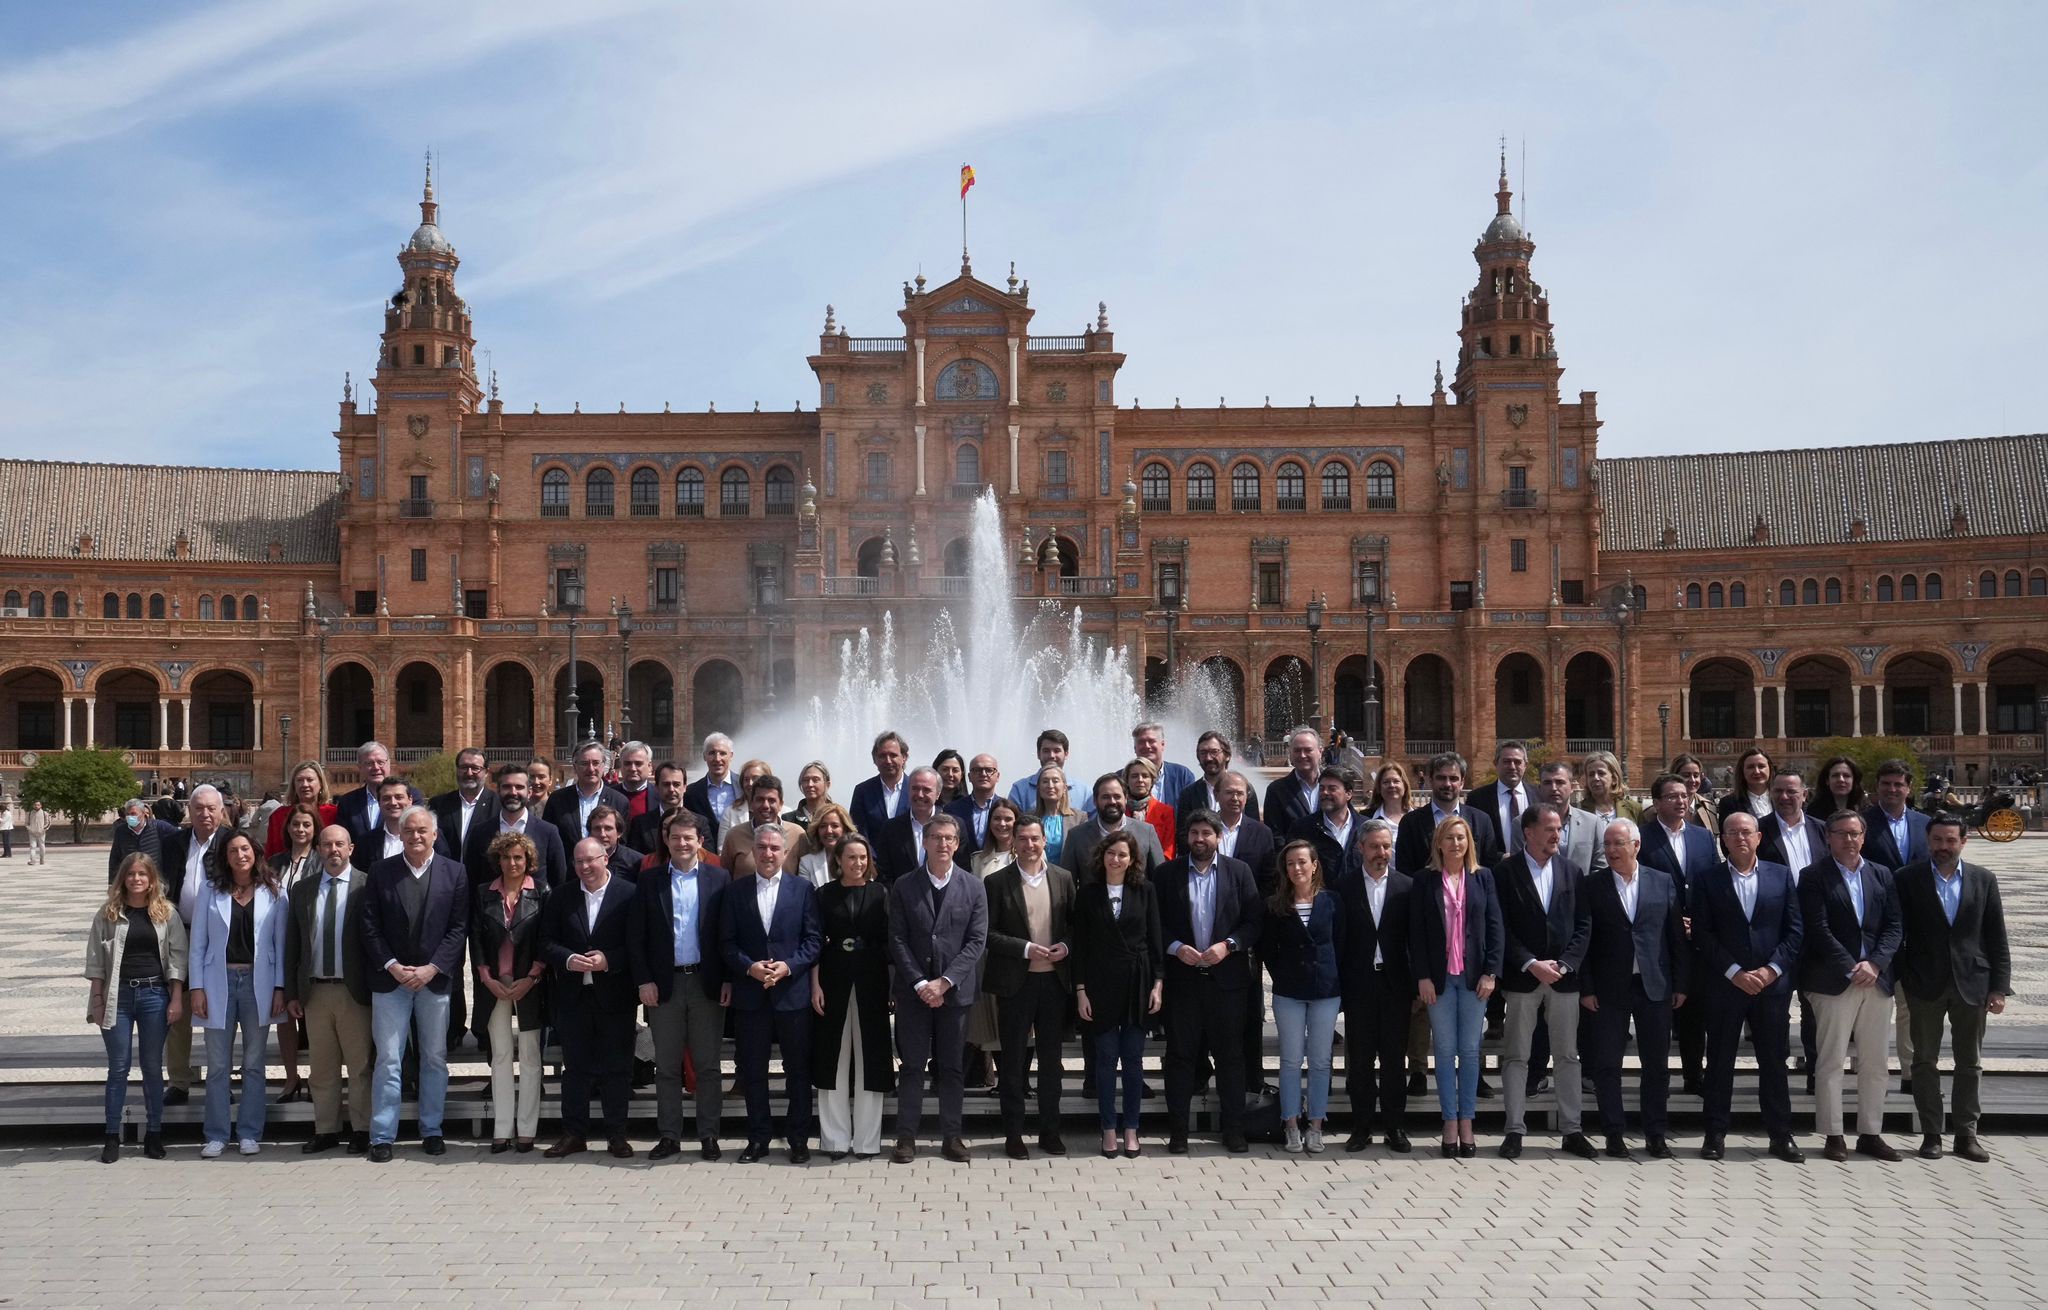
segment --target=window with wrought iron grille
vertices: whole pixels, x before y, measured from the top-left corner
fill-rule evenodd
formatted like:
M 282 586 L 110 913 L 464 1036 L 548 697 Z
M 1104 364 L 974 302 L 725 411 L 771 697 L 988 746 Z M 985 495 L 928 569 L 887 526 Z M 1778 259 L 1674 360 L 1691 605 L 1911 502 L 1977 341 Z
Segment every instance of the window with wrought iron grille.
M 1152 463 L 1145 466 L 1141 474 L 1142 510 L 1148 513 L 1169 513 L 1171 506 L 1171 472 L 1165 464 Z
M 659 515 L 659 480 L 655 469 L 642 467 L 633 471 L 630 481 L 630 513 L 636 517 L 650 517 Z
M 778 466 L 769 469 L 765 477 L 765 513 L 770 516 L 789 516 L 795 512 L 795 487 L 794 474 L 789 468 Z
M 569 517 L 569 475 L 564 469 L 554 468 L 546 471 L 543 476 L 541 492 L 541 517 Z
M 1191 467 L 1187 475 L 1186 509 L 1190 511 L 1207 512 L 1216 509 L 1216 473 L 1209 465 L 1198 464 Z
M 1304 511 L 1307 507 L 1305 470 L 1298 464 L 1290 462 L 1282 464 L 1276 473 L 1276 508 L 1281 511 Z
M 1341 462 L 1333 460 L 1323 467 L 1320 474 L 1321 490 L 1321 508 L 1326 511 L 1347 511 L 1351 509 L 1351 477 L 1349 468 Z
M 1261 473 L 1257 466 L 1247 462 L 1234 466 L 1230 474 L 1232 508 L 1238 512 L 1257 512 L 1261 507 Z
M 728 468 L 720 476 L 721 493 L 720 512 L 723 517 L 748 516 L 751 506 L 751 480 L 746 471 L 738 468 Z
M 705 509 L 705 479 L 701 470 L 694 468 L 684 468 L 678 472 L 675 487 L 675 512 L 678 517 L 702 517 Z

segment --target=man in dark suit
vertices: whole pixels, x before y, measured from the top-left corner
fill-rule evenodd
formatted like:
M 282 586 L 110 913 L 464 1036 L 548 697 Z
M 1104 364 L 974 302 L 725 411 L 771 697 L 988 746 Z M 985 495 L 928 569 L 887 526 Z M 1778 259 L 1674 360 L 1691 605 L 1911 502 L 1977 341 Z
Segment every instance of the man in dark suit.
M 1352 807 L 1352 795 L 1357 779 L 1345 769 L 1330 764 L 1320 770 L 1318 782 L 1317 811 L 1297 821 L 1286 840 L 1306 840 L 1314 847 L 1326 885 L 1334 888 L 1357 866 L 1358 858 L 1354 840 L 1357 817 Z
M 1001 1065 L 1001 1107 L 1006 1133 L 1006 1154 L 1013 1159 L 1029 1159 L 1024 1134 L 1028 1054 L 1035 1048 L 1038 1067 L 1037 1100 L 1040 1150 L 1056 1155 L 1066 1153 L 1058 1122 L 1062 1075 L 1061 1042 L 1073 985 L 1068 960 L 1072 937 L 1070 915 L 1076 888 L 1073 873 L 1047 861 L 1042 819 L 1033 815 L 1020 817 L 1012 843 L 1013 861 L 986 875 L 983 885 L 988 906 L 988 943 L 981 984 L 996 1000 L 1001 1049 L 1009 1055 Z
M 592 811 L 588 823 L 590 834 L 602 844 L 606 852 L 607 865 L 614 876 L 620 877 L 629 883 L 636 883 L 642 866 L 646 858 L 646 853 L 624 845 L 620 838 L 624 816 L 608 807 L 601 805 Z
M 635 885 L 612 875 L 604 845 L 594 837 L 577 842 L 571 856 L 578 883 L 551 893 L 543 904 L 539 953 L 551 968 L 551 1024 L 562 1047 L 561 1137 L 543 1153 L 553 1160 L 586 1151 L 593 1087 L 600 1098 L 609 1153 L 613 1158 L 628 1159 L 636 1154 L 626 1137 L 637 999 L 630 962 L 639 932 Z
M 225 802 L 218 789 L 204 783 L 193 790 L 187 803 L 189 827 L 181 828 L 164 842 L 162 870 L 166 898 L 177 906 L 182 921 L 188 929 L 208 885 L 209 871 L 218 857 L 220 847 L 231 830 L 225 822 Z M 195 1072 L 191 1062 L 192 1024 L 189 1008 L 167 1028 L 165 1043 L 166 1080 L 165 1104 L 185 1104 Z
M 716 850 L 723 835 L 725 816 L 741 800 L 738 784 L 731 771 L 734 754 L 733 742 L 726 734 L 715 732 L 705 738 L 701 753 L 708 769 L 706 775 L 685 787 L 683 806 L 702 816 L 709 826 L 706 849 Z
M 1290 772 L 1272 781 L 1266 789 L 1261 811 L 1262 821 L 1276 833 L 1288 833 L 1300 819 L 1316 812 L 1320 770 L 1322 766 L 1322 743 L 1319 735 L 1313 728 L 1301 727 L 1291 732 L 1286 740 Z
M 1411 1019 L 1419 1006 L 1408 964 L 1409 906 L 1413 879 L 1393 869 L 1395 826 L 1386 819 L 1360 819 L 1359 863 L 1337 886 L 1344 913 L 1343 949 L 1339 960 L 1346 1033 L 1346 1089 L 1353 1111 L 1353 1130 L 1344 1148 L 1351 1153 L 1370 1146 L 1376 1117 L 1390 1150 L 1406 1154 L 1411 1148 L 1404 1126 L 1406 1109 L 1405 1062 Z
M 770 1109 L 769 1059 L 772 1050 L 780 1050 L 787 1098 L 782 1130 L 791 1163 L 802 1164 L 810 1158 L 808 1140 L 813 1101 L 810 1067 L 812 1039 L 811 973 L 823 948 L 822 925 L 813 889 L 804 879 L 785 872 L 786 846 L 781 828 L 770 825 L 755 831 L 753 876 L 734 880 L 721 897 L 720 944 L 725 975 L 732 987 L 738 1073 L 747 1106 L 748 1142 L 739 1159 L 752 1164 L 767 1156 L 775 1128 Z M 698 1077 L 718 1077 L 715 1066 Z
M 487 848 L 497 807 L 497 796 L 490 786 L 485 752 L 475 748 L 465 748 L 456 755 L 457 788 L 432 797 L 427 803 L 437 819 L 441 853 L 467 865 L 471 832 L 483 839 Z
M 967 793 L 948 803 L 943 810 L 959 821 L 962 845 L 959 857 L 969 858 L 985 843 L 988 817 L 993 803 L 999 796 L 1000 767 L 995 755 L 983 753 L 975 756 L 968 762 L 966 774 L 968 785 Z
M 1490 867 L 1501 859 L 1501 844 L 1493 821 L 1482 811 L 1461 801 L 1466 775 L 1465 761 L 1453 751 L 1429 759 L 1426 770 L 1431 792 L 1430 803 L 1412 808 L 1404 814 L 1398 827 L 1395 858 L 1396 867 L 1411 874 L 1428 866 L 1433 858 L 1432 841 L 1437 824 L 1454 814 L 1465 818 L 1470 827 L 1479 862 Z
M 1183 764 L 1167 760 L 1165 729 L 1161 722 L 1147 721 L 1135 725 L 1131 732 L 1133 757 L 1147 761 L 1154 766 L 1155 776 L 1154 797 L 1170 805 L 1197 780 L 1193 771 Z
M 1278 843 L 1270 829 L 1245 809 L 1253 800 L 1250 783 L 1241 772 L 1227 771 L 1219 778 L 1217 796 L 1224 808 L 1213 813 L 1220 855 L 1238 860 L 1251 870 L 1262 901 L 1270 895 L 1278 875 L 1277 862 Z M 1244 1064 L 1248 1096 L 1263 1098 L 1273 1090 L 1264 1078 L 1264 998 L 1262 974 L 1255 951 L 1246 957 L 1250 981 L 1245 1007 Z M 1185 850 L 1185 828 L 1197 811 L 1176 815 L 1180 826 L 1179 849 Z
M 938 773 L 928 767 L 910 771 L 904 784 L 906 802 L 901 812 L 883 821 L 873 833 L 865 833 L 874 844 L 874 857 L 877 873 L 883 883 L 890 883 L 921 866 L 925 858 L 925 835 L 930 824 L 938 815 L 938 801 L 941 785 Z
M 1951 1035 L 1955 1065 L 1953 1088 L 1954 1151 L 1963 1158 L 1982 1164 L 1990 1159 L 1977 1134 L 1980 1110 L 1981 1048 L 1988 1014 L 2002 1014 L 2011 986 L 2011 957 L 1997 880 L 1987 868 L 1962 860 L 1967 826 L 1958 816 L 1943 815 L 1930 820 L 1925 835 L 1931 859 L 1902 868 L 1896 879 L 1904 929 L 1903 945 L 1895 958 L 1898 983 L 1910 1011 L 1915 1055 L 1912 1086 L 1922 1137 L 1918 1154 L 1929 1159 L 1940 1157 L 1943 1104 L 1937 1064 L 1944 1021 Z
M 1571 762 L 1564 760 L 1555 760 L 1542 765 L 1535 793 L 1536 799 L 1557 807 L 1566 815 L 1566 826 L 1561 849 L 1565 857 L 1588 877 L 1604 872 L 1608 867 L 1605 854 L 1603 826 L 1597 816 L 1570 803 L 1577 782 Z
M 1729 858 L 1698 874 L 1691 886 L 1690 912 L 1697 974 L 1693 985 L 1705 999 L 1708 1045 L 1704 1082 L 1706 1126 L 1701 1158 L 1721 1160 L 1730 1117 L 1735 1063 L 1745 1023 L 1750 1028 L 1758 1067 L 1759 1103 L 1773 1155 L 1795 1164 L 1805 1160 L 1793 1137 L 1786 1067 L 1792 975 L 1799 961 L 1803 938 L 1799 900 L 1789 869 L 1757 859 L 1758 829 L 1754 816 L 1739 809 L 1724 822 L 1723 843 Z
M 387 747 L 376 741 L 367 741 L 357 749 L 357 764 L 363 785 L 335 797 L 336 821 L 348 829 L 355 847 L 359 852 L 371 842 L 371 837 L 382 822 L 382 813 L 377 796 L 379 784 L 391 773 L 391 757 Z M 418 792 L 408 786 L 410 804 L 422 804 L 423 799 Z
M 1794 770 L 1783 768 L 1774 771 L 1767 788 L 1773 808 L 1771 813 L 1759 819 L 1760 840 L 1759 859 L 1784 865 L 1791 873 L 1796 891 L 1807 868 L 1827 855 L 1826 825 L 1803 811 L 1808 792 L 1803 778 Z M 1818 1025 L 1809 995 L 1800 984 L 1798 1001 L 1802 1059 L 1807 1093 L 1815 1092 Z
M 380 862 L 370 871 L 362 928 L 370 983 L 376 1070 L 369 1156 L 374 1163 L 389 1162 L 399 1122 L 402 1065 L 410 1039 L 418 1040 L 418 1115 L 423 1149 L 431 1156 L 445 1153 L 442 1125 L 447 1086 L 446 1036 L 452 972 L 460 968 L 467 932 L 471 885 L 461 865 L 435 852 L 436 826 L 431 810 L 413 805 L 400 817 L 403 853 Z
M 1818 1020 L 1816 1116 L 1827 1159 L 1846 1162 L 1850 1152 L 1843 1134 L 1841 1089 L 1843 1061 L 1853 1041 L 1857 1058 L 1858 1126 L 1857 1153 L 1892 1163 L 1901 1157 L 1882 1137 L 1884 1104 L 1889 1082 L 1889 1045 L 1892 1015 L 1892 963 L 1904 935 L 1900 909 L 1890 870 L 1862 857 L 1864 826 L 1861 814 L 1843 809 L 1827 821 L 1828 856 L 1807 868 L 1798 885 L 1805 932 L 1800 983 L 1810 998 Z
M 719 937 L 723 894 L 734 882 L 727 872 L 702 858 L 704 819 L 680 806 L 668 815 L 664 865 L 644 872 L 639 882 L 641 932 L 631 964 L 653 1040 L 659 1138 L 649 1158 L 656 1161 L 679 1153 L 683 1129 L 684 1054 L 697 1069 L 695 1119 L 700 1154 L 707 1160 L 718 1160 L 723 1088 L 720 1053 L 732 987 L 724 978 Z
M 1690 906 L 1692 883 L 1721 860 L 1713 835 L 1692 820 L 1691 792 L 1680 775 L 1667 773 L 1656 777 L 1651 784 L 1652 807 L 1640 829 L 1639 863 L 1671 876 L 1681 906 Z M 1702 1069 L 1705 1056 L 1707 1015 L 1701 987 L 1696 988 L 1689 1003 L 1674 1016 L 1684 1091 L 1690 1095 L 1703 1095 Z
M 647 743 L 635 740 L 624 743 L 618 749 L 617 761 L 618 777 L 617 788 L 627 799 L 628 805 L 621 813 L 622 833 L 632 820 L 658 808 L 659 797 L 652 784 L 654 763 L 652 749 Z M 637 848 L 643 850 L 660 850 L 658 844 Z
M 1231 765 L 1232 749 L 1229 740 L 1219 732 L 1211 730 L 1203 733 L 1198 740 L 1196 756 L 1201 772 L 1174 800 L 1176 811 L 1176 848 L 1179 843 L 1179 834 L 1184 832 L 1188 815 L 1197 809 L 1221 814 L 1223 805 L 1220 787 Z M 1239 810 L 1253 820 L 1260 819 L 1257 797 L 1251 795 L 1247 784 L 1247 799 Z
M 163 870 L 165 845 L 179 832 L 178 826 L 153 817 L 148 802 L 137 796 L 125 802 L 121 808 L 122 820 L 115 825 L 108 857 L 108 878 L 110 887 L 117 876 L 120 863 L 128 854 L 139 852 L 147 855 Z
M 1186 832 L 1186 854 L 1161 866 L 1153 878 L 1160 904 L 1162 930 L 1168 944 L 1163 974 L 1167 1039 L 1164 1059 L 1171 1154 L 1187 1153 L 1191 1102 L 1199 1063 L 1205 1051 L 1214 1064 L 1219 1126 L 1224 1147 L 1233 1153 L 1248 1151 L 1243 1125 L 1246 1071 L 1243 1060 L 1245 1009 L 1253 989 L 1248 952 L 1257 946 L 1265 912 L 1251 870 L 1241 861 L 1219 854 L 1216 825 L 1207 815 L 1193 815 Z
M 401 820 L 406 811 L 419 805 L 413 798 L 415 792 L 405 780 L 395 775 L 388 775 L 377 784 L 376 793 L 379 804 L 380 820 L 378 825 L 364 834 L 354 851 L 355 867 L 367 872 L 386 860 L 402 855 L 404 848 Z M 437 831 L 437 845 L 441 841 Z
M 304 1154 L 318 1154 L 340 1144 L 343 1118 L 342 1067 L 347 1066 L 349 1155 L 362 1155 L 368 1150 L 371 1113 L 370 1067 L 372 1058 L 370 966 L 365 957 L 361 925 L 367 903 L 368 876 L 350 866 L 350 842 L 346 829 L 335 823 L 319 833 L 316 845 L 323 867 L 319 877 L 302 877 L 288 892 L 290 918 L 286 937 L 284 983 L 288 1014 L 306 1027 L 315 1133 L 302 1149 Z
M 1095 852 L 1104 837 L 1113 832 L 1129 832 L 1136 840 L 1140 851 L 1139 868 L 1147 878 L 1166 861 L 1157 833 L 1141 819 L 1126 813 L 1127 789 L 1121 774 L 1109 773 L 1096 778 L 1092 791 L 1093 816 L 1068 828 L 1060 858 L 1061 865 L 1075 871 L 1078 878 L 1089 878 Z
M 531 776 L 527 765 L 514 763 L 499 767 L 496 779 L 497 802 L 492 821 L 479 830 L 472 826 L 471 840 L 465 843 L 465 864 L 473 885 L 487 884 L 499 875 L 488 859 L 488 848 L 498 835 L 508 832 L 520 832 L 534 842 L 538 856 L 535 878 L 550 890 L 564 886 L 572 879 L 568 858 L 558 828 L 542 821 L 532 808 Z
M 1894 759 L 1883 762 L 1878 768 L 1874 785 L 1874 802 L 1861 811 L 1866 827 L 1865 852 L 1872 860 L 1894 870 L 1929 860 L 1928 834 L 1929 816 L 1911 808 L 1913 789 L 1911 767 L 1905 760 Z
M 1684 929 L 1685 906 L 1668 871 L 1639 863 L 1641 839 L 1635 823 L 1617 818 L 1603 832 L 1603 869 L 1584 882 L 1592 929 L 1582 979 L 1580 1004 L 1587 1013 L 1590 1042 L 1589 1061 L 1609 1157 L 1628 1159 L 1621 1075 L 1632 1020 L 1640 1063 L 1639 1112 L 1648 1155 L 1667 1159 L 1669 1061 L 1673 1012 L 1684 1005 L 1692 961 Z
M 667 816 L 686 806 L 687 776 L 683 767 L 672 762 L 662 762 L 654 771 L 653 795 L 645 811 L 629 820 L 624 840 L 626 845 L 637 850 L 659 853 L 665 851 L 664 831 Z
M 1518 849 L 1521 840 L 1520 819 L 1532 800 L 1525 782 L 1528 760 L 1527 747 L 1521 741 L 1505 740 L 1498 745 L 1495 758 L 1496 780 L 1471 791 L 1466 803 L 1487 815 L 1504 846 L 1510 850 Z
M 1582 1130 L 1582 1083 L 1578 1045 L 1580 975 L 1591 934 L 1590 908 L 1583 895 L 1581 872 L 1560 855 L 1565 816 L 1557 807 L 1534 802 L 1520 812 L 1521 849 L 1502 858 L 1493 871 L 1505 932 L 1505 954 L 1500 986 L 1506 994 L 1503 1070 L 1506 1123 L 1499 1154 L 1511 1160 L 1520 1156 L 1524 1134 L 1529 1058 L 1538 1018 L 1546 1019 L 1557 1064 L 1556 1090 L 1562 1145 L 1566 1151 L 1590 1160 L 1598 1155 Z
M 609 752 L 602 744 L 592 741 L 578 745 L 572 763 L 572 782 L 548 796 L 542 811 L 542 820 L 557 826 L 564 848 L 573 852 L 575 844 L 588 835 L 588 818 L 598 805 L 607 805 L 617 813 L 624 813 L 628 803 L 624 795 L 603 780 L 610 762 Z
M 902 1065 L 899 1077 L 898 1136 L 891 1158 L 894 1163 L 911 1163 L 922 1123 L 926 1064 L 930 1063 L 939 1098 L 943 1158 L 961 1164 L 970 1158 L 962 1136 L 965 1020 L 977 994 L 978 978 L 988 942 L 988 907 L 982 882 L 953 862 L 959 839 L 957 819 L 939 814 L 925 827 L 925 863 L 889 887 L 889 955 L 893 965 L 897 1039 Z
M 894 730 L 879 734 L 871 747 L 871 758 L 877 770 L 876 775 L 857 784 L 848 806 L 856 830 L 875 841 L 885 824 L 902 813 L 908 802 L 906 772 L 908 756 L 907 742 Z

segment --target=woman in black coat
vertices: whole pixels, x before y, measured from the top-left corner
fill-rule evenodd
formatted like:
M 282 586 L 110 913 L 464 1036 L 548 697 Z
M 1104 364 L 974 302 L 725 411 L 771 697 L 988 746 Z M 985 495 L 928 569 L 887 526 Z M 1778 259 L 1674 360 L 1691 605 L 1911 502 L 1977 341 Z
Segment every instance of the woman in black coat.
M 835 877 L 817 892 L 824 947 L 812 976 L 812 1008 L 821 1020 L 813 1026 L 812 1084 L 819 1090 L 820 1147 L 836 1162 L 850 1153 L 860 1158 L 878 1157 L 885 1095 L 896 1086 L 889 1021 L 888 932 L 887 889 L 876 880 L 871 847 L 859 833 L 847 833 L 828 854 Z
M 486 859 L 499 873 L 498 879 L 475 888 L 470 916 L 470 954 L 480 992 L 493 998 L 486 1030 L 489 1038 L 494 1132 L 491 1153 L 504 1153 L 516 1144 L 520 1152 L 532 1151 L 538 1127 L 543 1072 L 541 1041 L 546 1022 L 543 980 L 547 968 L 539 953 L 541 912 L 547 892 L 534 842 L 522 833 L 504 833 L 492 840 Z M 514 1093 L 514 1057 L 518 1063 L 516 1107 Z
M 1093 1041 L 1103 1157 L 1139 1156 L 1138 1127 L 1142 1098 L 1142 1054 L 1149 1020 L 1161 1007 L 1164 945 L 1157 894 L 1144 878 L 1136 838 L 1126 831 L 1108 835 L 1092 854 L 1091 867 L 1076 894 L 1072 911 L 1072 967 L 1078 1012 L 1086 1039 Z M 1119 1118 L 1116 1092 L 1119 1061 L 1123 1072 L 1122 1114 Z

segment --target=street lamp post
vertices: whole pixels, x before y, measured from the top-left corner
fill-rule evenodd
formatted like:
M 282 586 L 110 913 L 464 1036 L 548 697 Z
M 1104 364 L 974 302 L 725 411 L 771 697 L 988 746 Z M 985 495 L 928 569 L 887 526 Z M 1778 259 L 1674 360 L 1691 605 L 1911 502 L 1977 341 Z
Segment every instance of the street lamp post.
M 631 669 L 630 650 L 631 637 L 635 627 L 631 606 L 621 605 L 617 612 L 617 622 L 622 644 L 622 661 L 620 685 L 620 737 L 625 740 L 632 740 L 631 697 L 630 674 Z
M 1366 755 L 1378 759 L 1380 752 L 1379 695 L 1374 648 L 1375 609 L 1380 597 L 1380 561 L 1376 558 L 1360 578 L 1360 602 L 1365 610 L 1368 666 L 1368 681 L 1363 702 L 1366 739 Z
M 1177 647 L 1176 642 L 1179 614 L 1177 602 L 1170 601 L 1165 613 L 1166 635 L 1166 661 L 1167 667 L 1166 684 L 1170 692 L 1175 682 L 1177 663 Z
M 1658 707 L 1660 727 L 1660 758 L 1666 767 L 1670 758 L 1668 729 L 1672 708 L 1668 702 L 1661 702 Z
M 1627 629 L 1630 617 L 1633 612 L 1632 593 L 1625 590 L 1617 600 L 1615 608 L 1618 636 L 1619 690 L 1617 724 L 1619 754 L 1625 781 L 1629 768 L 1629 697 Z
M 330 624 L 329 618 L 323 616 L 318 619 L 318 667 L 316 672 L 319 688 L 319 718 L 316 727 L 316 743 L 315 758 L 325 765 L 329 717 L 328 712 L 327 663 L 326 655 Z
M 1321 676 L 1319 634 L 1324 614 L 1324 600 L 1318 592 L 1308 602 L 1306 608 L 1306 625 L 1309 633 L 1311 650 L 1310 672 L 1311 676 L 1310 723 L 1320 737 L 1324 729 L 1321 698 Z
M 2036 708 L 2036 732 L 2042 740 L 2044 763 L 2044 767 L 2048 767 L 2048 694 L 2043 694 L 2038 698 Z
M 279 718 L 280 740 L 280 767 L 282 780 L 289 788 L 290 776 L 290 756 L 289 745 L 293 716 L 288 713 L 280 713 Z
M 571 568 L 563 572 L 558 607 L 569 615 L 569 640 L 567 677 L 568 689 L 565 712 L 567 730 L 562 745 L 564 755 L 571 755 L 580 739 L 581 730 L 577 644 L 579 616 L 584 604 L 584 585 L 579 568 Z

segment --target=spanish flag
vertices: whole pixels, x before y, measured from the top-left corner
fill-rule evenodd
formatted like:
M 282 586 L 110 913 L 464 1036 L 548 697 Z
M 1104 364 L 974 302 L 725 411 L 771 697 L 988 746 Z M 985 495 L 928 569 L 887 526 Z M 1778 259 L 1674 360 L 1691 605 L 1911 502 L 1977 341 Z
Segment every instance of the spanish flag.
M 960 196 L 964 200 L 968 191 L 975 185 L 976 179 L 975 172 L 971 165 L 963 164 L 960 171 Z

